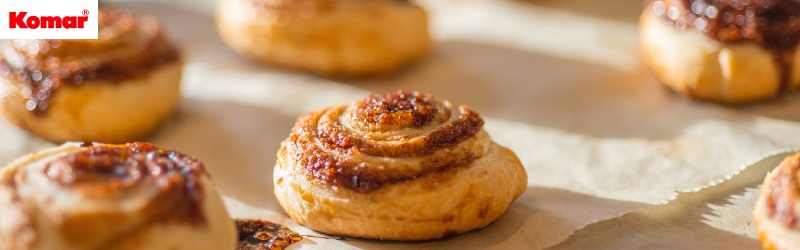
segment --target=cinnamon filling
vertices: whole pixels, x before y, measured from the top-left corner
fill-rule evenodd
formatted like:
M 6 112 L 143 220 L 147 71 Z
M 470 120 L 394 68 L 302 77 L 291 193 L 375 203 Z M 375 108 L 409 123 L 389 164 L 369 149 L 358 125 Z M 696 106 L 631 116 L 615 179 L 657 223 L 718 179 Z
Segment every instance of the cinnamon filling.
M 166 40 L 157 21 L 153 17 L 140 16 L 129 11 L 101 9 L 99 15 L 99 40 L 14 40 L 6 44 L 0 63 L 0 76 L 15 84 L 19 84 L 23 97 L 27 98 L 26 107 L 36 114 L 44 114 L 48 108 L 57 89 L 65 85 L 77 86 L 89 81 L 102 81 L 115 83 L 147 77 L 153 70 L 163 65 L 179 61 L 180 52 Z
M 431 96 L 417 92 L 411 93 L 403 91 L 384 95 L 372 95 L 358 102 L 357 107 L 353 114 L 355 122 L 359 124 L 365 130 L 377 131 L 407 127 L 414 127 L 418 128 L 430 123 L 439 110 L 434 104 Z
M 741 42 L 754 42 L 771 53 L 780 71 L 781 92 L 787 88 L 792 77 L 792 72 L 795 51 L 800 40 L 800 2 L 792 0 L 660 0 L 653 1 L 650 7 L 652 12 L 662 17 L 677 28 L 682 30 L 692 27 L 703 32 L 712 38 L 722 42 L 736 43 Z
M 357 102 L 352 106 L 335 107 L 300 117 L 288 140 L 289 152 L 294 152 L 291 156 L 306 172 L 308 176 L 332 185 L 344 187 L 360 192 L 368 192 L 376 190 L 385 185 L 415 179 L 430 173 L 443 172 L 453 167 L 466 165 L 480 157 L 485 149 L 477 146 L 472 149 L 454 149 L 458 144 L 476 136 L 482 130 L 483 119 L 476 113 L 465 106 L 455 109 L 428 95 L 415 92 L 398 91 L 387 95 L 373 95 Z M 411 166 L 417 169 L 393 169 L 385 158 L 400 159 L 415 159 L 420 166 Z M 357 158 L 379 158 L 379 160 L 364 161 Z
M 89 199 L 105 199 L 117 196 L 126 196 L 135 191 L 136 187 L 145 186 L 157 187 L 158 191 L 156 195 L 146 208 L 144 213 L 167 220 L 201 225 L 205 223 L 202 208 L 203 193 L 199 183 L 199 178 L 205 174 L 203 165 L 196 159 L 170 150 L 164 150 L 147 143 L 130 143 L 123 146 L 112 146 L 106 145 L 90 146 L 80 151 L 60 157 L 48 163 L 42 173 L 59 185 L 69 188 Z

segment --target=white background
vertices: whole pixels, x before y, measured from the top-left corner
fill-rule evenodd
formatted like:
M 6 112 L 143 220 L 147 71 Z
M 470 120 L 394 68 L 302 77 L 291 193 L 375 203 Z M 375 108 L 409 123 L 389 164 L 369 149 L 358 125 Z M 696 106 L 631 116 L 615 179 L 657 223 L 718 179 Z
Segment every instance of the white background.
M 3 0 L 0 6 L 0 39 L 97 39 L 98 33 L 98 4 L 97 0 Z M 89 10 L 89 18 L 83 29 L 23 29 L 19 28 L 13 29 L 9 29 L 9 13 L 27 11 L 28 13 L 24 20 L 31 16 L 83 16 L 84 9 Z

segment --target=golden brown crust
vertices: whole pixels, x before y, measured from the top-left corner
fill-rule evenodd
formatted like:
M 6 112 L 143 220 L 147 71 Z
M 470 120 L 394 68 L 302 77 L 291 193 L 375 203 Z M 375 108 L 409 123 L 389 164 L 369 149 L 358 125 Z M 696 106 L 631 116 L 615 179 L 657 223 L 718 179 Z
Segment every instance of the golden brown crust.
M 112 143 L 123 143 L 142 138 L 152 131 L 174 110 L 178 99 L 183 63 L 176 48 L 166 40 L 159 24 L 154 18 L 135 14 L 124 10 L 102 10 L 101 15 L 100 40 L 15 40 L 5 44 L 0 61 L 0 112 L 13 123 L 45 139 L 58 143 L 69 141 L 96 141 Z
M 478 114 L 464 106 L 458 108 L 446 101 L 442 102 L 429 95 L 415 92 L 400 91 L 384 95 L 374 95 L 353 103 L 330 107 L 299 118 L 291 136 L 282 143 L 274 173 L 275 192 L 279 202 L 294 220 L 312 229 L 332 234 L 381 239 L 408 240 L 434 239 L 464 232 L 485 226 L 502 214 L 513 200 L 525 191 L 527 180 L 525 170 L 513 152 L 492 142 L 482 127 L 483 121 Z
M 706 17 L 693 14 L 685 6 L 685 1 L 671 0 L 669 1 L 655 1 L 644 10 L 640 19 L 641 42 L 644 60 L 654 71 L 661 81 L 679 93 L 696 99 L 733 104 L 759 101 L 776 97 L 784 90 L 796 89 L 800 84 L 800 54 L 796 50 L 798 39 L 786 39 L 773 45 L 772 41 L 779 40 L 770 38 L 777 33 L 772 30 L 781 25 L 762 25 L 770 23 L 786 23 L 782 21 L 767 20 L 743 22 L 747 24 L 758 24 L 767 28 L 740 27 L 736 28 L 720 28 L 724 23 L 720 20 L 715 19 L 708 21 Z M 729 31 L 737 31 L 746 32 L 745 36 L 731 36 Z M 786 27 L 784 32 L 793 32 L 791 27 Z M 684 14 L 691 18 L 683 18 Z M 759 15 L 764 13 L 756 11 Z M 692 20 L 692 24 L 687 23 Z
M 11 220 L 0 221 L 0 249 L 125 249 L 133 247 L 152 249 L 193 249 L 203 245 L 184 242 L 177 244 L 187 235 L 209 237 L 219 242 L 213 244 L 230 248 L 235 244 L 234 228 L 201 163 L 194 158 L 173 151 L 161 149 L 147 143 L 133 143 L 125 145 L 98 144 L 79 146 L 72 144 L 24 157 L 0 171 L 0 218 Z M 171 236 L 180 237 L 179 239 L 158 239 Z M 175 232 L 160 232 L 169 228 Z M 207 244 L 209 240 L 195 240 Z
M 778 249 L 774 242 L 768 237 L 766 232 L 759 229 L 758 234 L 758 238 L 760 242 L 763 249 L 766 250 L 778 250 Z M 754 222 L 757 227 L 761 224 L 760 219 L 754 217 Z
M 406 1 L 382 0 L 345 0 L 341 1 L 315 0 L 292 1 L 286 0 L 231 0 L 218 2 L 216 13 L 217 30 L 224 42 L 236 52 L 242 56 L 262 63 L 289 67 L 329 76 L 341 76 L 346 77 L 384 74 L 393 72 L 427 54 L 431 41 L 427 26 L 427 17 L 422 8 Z

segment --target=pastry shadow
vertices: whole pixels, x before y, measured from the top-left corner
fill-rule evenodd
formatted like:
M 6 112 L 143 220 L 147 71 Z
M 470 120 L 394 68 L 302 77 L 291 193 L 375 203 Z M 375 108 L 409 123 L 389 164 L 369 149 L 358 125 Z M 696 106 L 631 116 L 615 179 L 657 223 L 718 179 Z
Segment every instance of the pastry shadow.
M 720 206 L 734 206 L 727 199 L 732 196 L 741 195 L 747 191 L 743 189 L 732 193 L 728 196 L 708 203 L 692 204 L 668 204 L 624 215 L 620 217 L 590 225 L 583 229 L 576 232 L 566 240 L 549 249 L 671 249 L 761 249 L 758 240 L 752 235 L 742 235 L 713 227 L 702 221 L 709 216 L 716 216 L 716 213 L 706 204 L 712 204 Z
M 413 242 L 385 241 L 351 238 L 341 242 L 357 248 L 404 249 L 410 248 L 421 249 L 463 249 L 466 245 L 471 249 L 500 248 L 507 249 L 541 249 L 555 244 L 567 238 L 569 234 L 585 225 L 605 218 L 651 206 L 648 204 L 600 198 L 561 189 L 529 186 L 524 194 L 512 203 L 504 214 L 486 227 L 459 235 L 436 240 Z M 331 239 L 320 240 L 334 240 L 337 236 L 331 236 Z
M 677 198 L 664 205 L 655 206 L 594 224 L 578 231 L 570 238 L 550 249 L 617 249 L 621 248 L 636 249 L 666 248 L 671 249 L 760 249 L 760 244 L 756 238 L 756 233 L 752 224 L 752 209 L 755 205 L 758 189 L 768 172 L 776 167 L 787 154 L 778 154 L 762 160 L 750 166 L 729 180 L 697 192 L 679 194 Z M 726 228 L 746 228 L 741 234 L 714 228 L 713 223 L 724 223 Z M 728 218 L 733 214 L 747 218 Z M 723 222 L 712 222 L 716 219 Z
M 214 18 L 210 13 L 204 13 L 194 12 L 168 4 L 156 2 L 118 2 L 105 5 L 114 7 L 127 8 L 141 13 L 157 17 L 164 26 L 167 37 L 177 45 L 184 54 L 184 59 L 191 63 L 205 63 L 228 68 L 247 69 L 253 71 L 267 72 L 272 71 L 281 71 L 282 69 L 261 66 L 245 58 L 241 57 L 228 48 L 217 34 Z
M 792 90 L 779 97 L 779 98 L 762 103 L 737 107 L 735 109 L 747 114 L 772 118 L 776 119 L 800 122 L 800 112 L 796 112 L 800 109 L 800 91 L 796 90 Z
M 153 138 L 153 142 L 163 147 L 177 150 L 196 157 L 203 162 L 215 185 L 221 194 L 238 200 L 256 207 L 277 211 L 282 211 L 273 194 L 272 173 L 280 143 L 289 133 L 294 123 L 295 118 L 266 108 L 236 103 L 190 99 L 182 102 L 177 112 Z
M 800 121 L 800 113 L 794 111 L 800 108 L 800 93 L 790 93 L 772 101 L 737 107 L 694 101 L 678 96 L 667 89 L 642 65 L 628 71 L 581 61 L 555 57 L 516 48 L 465 40 L 446 40 L 437 42 L 430 55 L 394 74 L 378 77 L 335 80 L 376 93 L 386 93 L 401 89 L 425 91 L 458 104 L 466 104 L 488 117 L 531 123 L 586 135 L 607 138 L 640 138 L 661 139 L 674 137 L 691 124 L 708 119 L 746 120 L 753 115 L 796 121 Z M 326 79 L 296 70 L 258 64 L 239 56 L 228 48 L 217 35 L 212 15 L 193 12 L 162 3 L 144 2 L 122 2 L 109 5 L 128 8 L 160 18 L 164 24 L 170 38 L 182 46 L 190 63 L 207 65 L 220 70 L 231 69 L 244 72 L 281 74 L 306 77 L 335 84 Z M 630 0 L 623 0 L 626 8 L 609 12 L 604 10 L 618 5 L 598 2 L 576 4 L 562 1 L 527 1 L 528 4 L 586 15 L 594 15 L 623 12 L 628 14 L 612 16 L 631 22 L 637 19 L 643 4 Z
M 631 23 L 638 23 L 639 16 L 645 6 L 644 1 L 638 0 L 623 0 L 601 1 L 572 1 L 550 0 L 516 0 L 528 4 L 560 11 L 568 12 L 583 16 L 590 16 L 607 20 Z
M 681 135 L 686 128 L 703 121 L 718 119 L 741 121 L 749 121 L 751 117 L 717 104 L 697 102 L 676 96 L 660 84 L 643 65 L 627 71 L 608 66 L 549 56 L 529 51 L 492 44 L 460 40 L 439 41 L 432 56 L 413 70 L 385 79 L 370 79 L 345 81 L 349 85 L 376 93 L 386 93 L 400 89 L 424 91 L 457 104 L 466 104 L 485 117 L 496 118 L 525 123 L 601 138 L 633 138 L 666 139 Z
M 18 158 L 34 152 L 44 150 L 58 146 L 35 135 L 25 130 L 14 125 L 3 117 L 0 117 L 0 169 L 4 168 Z

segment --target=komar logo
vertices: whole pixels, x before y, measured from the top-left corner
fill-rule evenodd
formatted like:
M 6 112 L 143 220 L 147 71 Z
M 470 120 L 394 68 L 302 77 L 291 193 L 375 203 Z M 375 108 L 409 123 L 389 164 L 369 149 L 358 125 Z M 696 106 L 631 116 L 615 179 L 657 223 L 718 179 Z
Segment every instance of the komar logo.
M 0 39 L 98 39 L 98 0 L 1 0 L 0 5 Z
M 10 29 L 23 28 L 23 29 L 52 28 L 62 28 L 66 29 L 75 28 L 84 28 L 88 18 L 89 11 L 85 9 L 82 16 L 27 16 L 28 12 L 10 12 L 9 15 Z

